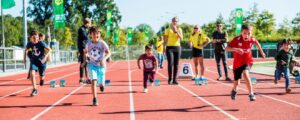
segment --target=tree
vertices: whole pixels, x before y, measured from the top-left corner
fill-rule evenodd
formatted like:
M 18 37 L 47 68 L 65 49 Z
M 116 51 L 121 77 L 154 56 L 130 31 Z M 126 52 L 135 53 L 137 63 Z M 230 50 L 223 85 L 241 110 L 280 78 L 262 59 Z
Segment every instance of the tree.
M 134 31 L 133 36 L 133 43 L 136 44 L 143 45 L 148 44 L 150 40 L 152 40 L 154 36 L 154 32 L 150 25 L 146 24 L 141 24 L 137 26 Z M 147 35 L 146 37 L 147 33 L 145 32 L 148 32 L 148 35 L 149 39 L 148 40 L 146 39 Z
M 40 25 L 45 26 L 45 21 L 51 18 L 52 16 L 53 10 L 52 1 L 54 0 L 30 0 L 29 3 L 29 5 L 27 9 L 27 16 L 34 19 L 33 20 L 33 21 Z
M 253 24 L 251 25 L 255 24 L 258 18 L 259 12 L 258 8 L 258 4 L 256 3 L 254 3 L 252 7 L 251 6 L 250 10 L 245 12 L 246 13 L 244 17 L 244 23 L 251 24 Z
M 16 46 L 22 46 L 23 44 L 23 40 L 22 23 L 22 19 L 21 17 L 17 17 L 15 18 L 10 15 L 5 15 L 3 16 L 5 21 L 4 24 L 4 31 L 5 43 L 5 47 Z M 1 47 L 3 43 L 2 42 L 2 37 L 1 38 Z M 1 32 L 1 37 L 2 35 L 2 33 Z M 1 27 L 2 29 L 2 26 Z
M 63 38 L 61 42 L 61 46 L 62 45 L 64 50 L 70 50 L 70 48 L 73 44 L 74 46 L 74 40 L 73 42 L 72 35 L 70 29 L 71 28 L 66 27 L 65 30 Z
M 293 31 L 293 35 L 296 36 L 300 36 L 300 12 L 298 13 L 297 13 L 295 18 L 292 20 Z
M 258 30 L 262 32 L 266 38 L 268 38 L 274 30 L 275 22 L 274 15 L 270 12 L 266 10 L 261 13 L 259 15 L 255 25 L 256 25 L 256 29 L 258 32 Z
M 293 32 L 292 30 L 292 26 L 289 20 L 285 18 L 283 21 L 284 22 L 279 25 L 279 29 L 277 30 L 279 35 L 280 35 L 284 37 L 288 37 L 292 36 L 292 32 Z

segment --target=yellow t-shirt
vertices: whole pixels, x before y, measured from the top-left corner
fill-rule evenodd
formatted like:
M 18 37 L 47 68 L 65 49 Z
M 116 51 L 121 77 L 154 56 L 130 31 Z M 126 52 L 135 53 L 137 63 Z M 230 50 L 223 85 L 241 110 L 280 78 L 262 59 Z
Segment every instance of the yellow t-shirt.
M 165 41 L 161 40 L 157 40 L 156 45 L 157 49 L 155 50 L 159 53 L 163 53 L 163 45 L 164 47 L 163 42 Z
M 180 46 L 180 39 L 176 33 L 175 34 L 171 28 L 167 28 L 169 29 L 166 29 L 164 35 L 167 35 L 168 36 L 167 45 L 165 46 Z M 182 33 L 182 29 L 180 28 L 178 28 L 178 32 L 181 33 Z
M 193 47 L 199 49 L 203 49 L 203 47 L 201 46 L 199 46 L 199 44 L 203 44 L 203 43 L 207 42 L 207 36 L 205 34 L 201 33 L 197 33 L 195 34 L 190 36 L 190 37 L 189 41 L 192 42 Z

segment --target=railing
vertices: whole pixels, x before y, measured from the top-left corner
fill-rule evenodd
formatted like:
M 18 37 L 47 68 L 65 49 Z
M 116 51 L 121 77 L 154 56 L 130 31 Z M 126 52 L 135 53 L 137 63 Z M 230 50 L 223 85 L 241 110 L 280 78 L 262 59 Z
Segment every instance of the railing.
M 26 69 L 24 63 L 24 49 L 15 47 L 16 48 L 6 48 L 0 47 L 0 72 L 13 71 Z M 59 50 L 61 51 L 52 51 L 51 56 L 51 61 L 46 64 L 50 65 L 62 64 L 66 63 L 75 62 L 77 61 L 77 51 L 65 51 Z M 27 62 L 26 66 L 29 66 L 30 61 L 27 57 Z

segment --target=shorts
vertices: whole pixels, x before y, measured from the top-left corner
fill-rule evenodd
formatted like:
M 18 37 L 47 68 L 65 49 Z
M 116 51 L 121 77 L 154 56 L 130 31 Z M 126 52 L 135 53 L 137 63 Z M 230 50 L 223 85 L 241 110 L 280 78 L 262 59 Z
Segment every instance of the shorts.
M 192 48 L 192 57 L 203 57 L 203 49 Z
M 242 74 L 244 70 L 250 70 L 252 65 L 242 65 L 242 66 L 233 70 L 234 74 L 234 80 L 236 81 L 242 78 Z
M 30 65 L 30 70 L 33 70 L 38 71 L 40 76 L 45 76 L 45 72 L 47 64 L 43 64 L 40 62 L 31 62 Z
M 96 80 L 97 82 L 97 84 L 102 84 L 104 87 L 105 83 L 105 79 L 106 67 L 100 66 L 96 66 L 92 64 L 89 64 L 88 67 L 90 71 L 89 70 L 90 74 L 90 78 L 93 80 Z

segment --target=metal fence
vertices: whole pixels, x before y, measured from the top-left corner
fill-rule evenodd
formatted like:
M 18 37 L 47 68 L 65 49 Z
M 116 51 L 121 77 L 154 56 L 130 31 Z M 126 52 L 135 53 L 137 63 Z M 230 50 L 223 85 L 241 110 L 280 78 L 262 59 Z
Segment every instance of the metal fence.
M 0 47 L 0 72 L 13 71 L 25 69 L 24 60 L 24 49 L 22 48 L 14 47 L 10 48 L 6 48 Z M 68 63 L 77 61 L 77 51 L 65 51 L 59 50 L 61 51 L 52 51 L 51 56 L 51 61 L 46 64 L 51 65 L 52 65 Z M 25 66 L 29 66 L 29 60 L 27 57 L 27 65 Z

